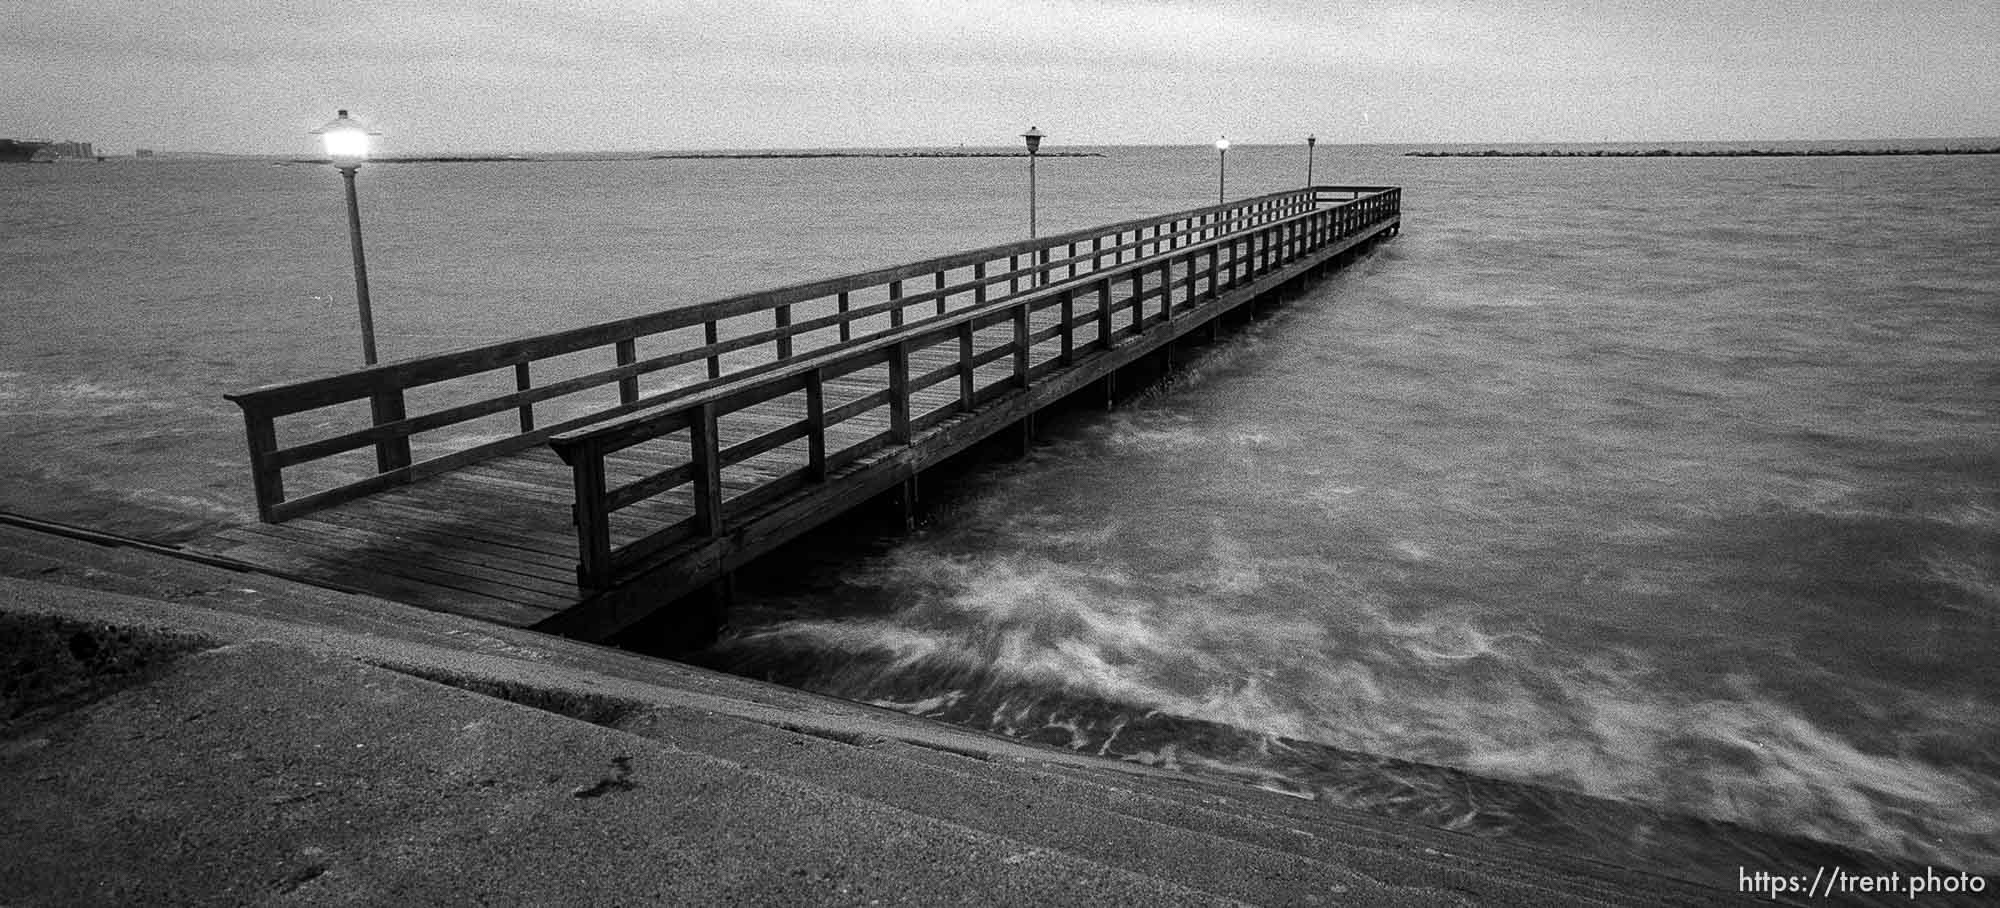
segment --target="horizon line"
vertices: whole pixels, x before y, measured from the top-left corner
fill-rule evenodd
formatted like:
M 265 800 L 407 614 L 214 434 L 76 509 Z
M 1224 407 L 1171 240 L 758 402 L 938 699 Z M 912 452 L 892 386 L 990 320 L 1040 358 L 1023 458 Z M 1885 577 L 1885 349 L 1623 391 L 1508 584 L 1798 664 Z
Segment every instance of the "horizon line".
M 959 143 L 918 145 L 830 145 L 768 146 L 567 148 L 534 150 L 512 149 L 414 149 L 383 153 L 383 157 L 427 155 L 445 156 L 620 155 L 663 154 L 700 156 L 711 155 L 819 152 L 872 152 L 982 150 L 1008 150 L 1016 147 L 1009 145 Z M 1318 147 L 1337 148 L 1432 146 L 1573 146 L 1646 145 L 1716 145 L 1909 142 L 1923 143 L 2000 141 L 2000 136 L 1967 136 L 1806 138 L 1528 140 L 1416 141 L 1347 141 L 1317 140 Z M 298 151 L 214 151 L 138 146 L 157 154 L 252 158 L 293 158 L 301 156 Z M 1121 142 L 1116 143 L 1045 146 L 1045 156 L 1068 150 L 1128 148 L 1206 148 L 1210 142 Z M 1232 140 L 1232 149 L 1304 146 L 1304 138 L 1287 141 Z M 109 157 L 128 157 L 132 154 L 110 154 Z

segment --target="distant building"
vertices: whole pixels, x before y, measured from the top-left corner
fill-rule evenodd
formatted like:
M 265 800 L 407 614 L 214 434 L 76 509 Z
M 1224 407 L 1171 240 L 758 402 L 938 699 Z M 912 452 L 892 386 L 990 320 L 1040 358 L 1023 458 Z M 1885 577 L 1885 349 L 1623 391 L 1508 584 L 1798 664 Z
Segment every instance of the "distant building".
M 92 159 L 96 157 L 92 143 L 71 141 L 52 142 L 44 148 L 40 154 L 45 157 L 61 159 L 63 158 Z
M 139 158 L 151 158 L 155 156 L 154 150 L 149 148 L 137 148 L 134 155 Z

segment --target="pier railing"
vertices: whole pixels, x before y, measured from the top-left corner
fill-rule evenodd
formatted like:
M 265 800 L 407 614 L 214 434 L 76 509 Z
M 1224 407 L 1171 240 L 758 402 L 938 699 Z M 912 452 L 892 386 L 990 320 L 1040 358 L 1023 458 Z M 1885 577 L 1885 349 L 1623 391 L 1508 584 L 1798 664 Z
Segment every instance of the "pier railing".
M 863 339 L 787 359 L 772 369 L 677 397 L 638 416 L 554 436 L 550 444 L 573 470 L 579 553 L 578 582 L 584 589 L 604 589 L 645 566 L 662 551 L 694 538 L 711 538 L 742 530 L 745 517 L 888 447 L 912 445 L 930 431 L 1170 322 L 1213 318 L 1231 294 L 1279 272 L 1288 274 L 1385 230 L 1400 219 L 1400 190 L 1341 188 L 1279 194 L 1232 230 L 1212 231 L 1209 211 L 1170 216 L 1145 238 L 1114 243 L 1134 253 L 1066 279 L 938 315 Z M 1067 267 L 1078 259 L 1059 237 L 1053 267 Z M 1341 200 L 1329 207 L 1315 207 L 1318 200 Z
M 720 403 L 738 403 L 732 382 L 769 372 L 780 382 L 802 381 L 792 363 L 867 340 L 862 356 L 889 355 L 880 337 L 906 338 L 913 325 L 958 332 L 971 320 L 992 318 L 994 303 L 1024 296 L 1041 305 L 1059 296 L 1074 305 L 1076 288 L 1134 274 L 1134 262 L 1157 262 L 1179 250 L 1268 242 L 1267 232 L 1339 199 L 1337 219 L 1354 219 L 1396 204 L 1394 193 L 1354 187 L 1315 187 L 970 251 L 533 337 L 386 364 L 348 373 L 228 395 L 244 415 L 257 508 L 262 520 L 274 522 L 532 446 L 595 424 L 662 407 L 687 415 L 679 401 L 729 386 Z M 315 467 L 319 488 L 291 497 L 300 470 Z M 373 449 L 372 472 L 349 462 Z M 1075 343 L 1074 330 L 1063 331 L 1064 344 Z M 649 489 L 680 474 L 656 477 Z

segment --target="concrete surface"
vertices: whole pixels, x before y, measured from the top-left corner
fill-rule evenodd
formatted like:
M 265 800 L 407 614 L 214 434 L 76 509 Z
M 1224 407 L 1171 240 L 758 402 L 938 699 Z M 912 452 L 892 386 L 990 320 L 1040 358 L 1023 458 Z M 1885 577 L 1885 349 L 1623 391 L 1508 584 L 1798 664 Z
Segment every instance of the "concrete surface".
M 1749 902 L 1749 897 L 1508 843 L 1476 839 L 1252 789 L 1041 747 L 699 669 L 148 552 L 0 527 L 0 905 L 151 904 L 1062 904 L 1665 905 Z

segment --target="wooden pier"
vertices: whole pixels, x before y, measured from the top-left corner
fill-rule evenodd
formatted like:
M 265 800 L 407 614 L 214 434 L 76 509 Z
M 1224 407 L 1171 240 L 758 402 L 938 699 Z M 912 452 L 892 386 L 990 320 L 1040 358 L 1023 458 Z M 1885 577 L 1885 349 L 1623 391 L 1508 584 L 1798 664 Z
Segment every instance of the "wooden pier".
M 229 396 L 244 412 L 260 523 L 226 529 L 189 546 L 210 554 L 442 611 L 601 640 L 681 597 L 718 582 L 787 541 L 883 492 L 905 488 L 924 470 L 988 437 L 1029 426 L 1035 413 L 1148 357 L 1171 354 L 1175 341 L 1265 297 L 1312 279 L 1400 229 L 1400 191 L 1389 187 L 1314 187 L 954 255 Z

